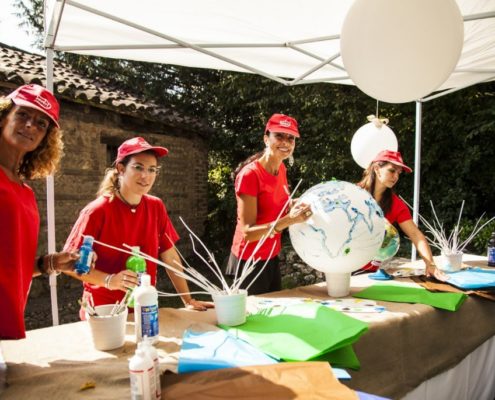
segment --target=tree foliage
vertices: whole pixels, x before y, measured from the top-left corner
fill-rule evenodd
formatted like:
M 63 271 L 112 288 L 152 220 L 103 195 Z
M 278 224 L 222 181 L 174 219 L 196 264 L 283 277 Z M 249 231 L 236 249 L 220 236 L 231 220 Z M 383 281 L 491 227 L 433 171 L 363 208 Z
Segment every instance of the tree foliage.
M 210 142 L 209 163 L 209 216 L 206 237 L 212 249 L 223 249 L 227 254 L 235 221 L 235 202 L 231 175 L 237 164 L 263 147 L 262 137 L 266 120 L 272 113 L 281 112 L 295 117 L 300 123 L 301 139 L 296 146 L 294 167 L 289 168 L 289 179 L 293 184 L 303 178 L 300 193 L 317 183 L 334 178 L 353 182 L 359 180 L 362 171 L 353 161 L 350 152 L 350 142 L 355 131 L 367 122 L 366 116 L 375 113 L 376 102 L 352 86 L 321 84 L 287 87 L 256 75 L 103 58 L 59 53 L 58 57 L 85 75 L 98 79 L 107 79 L 157 102 L 206 120 L 216 131 Z M 495 175 L 491 166 L 495 155 L 495 84 L 490 82 L 465 89 L 423 104 L 421 155 L 421 213 L 428 217 L 430 213 L 428 202 L 433 201 L 446 223 L 454 223 L 462 200 L 466 199 L 465 214 L 467 224 L 485 212 L 490 216 L 495 213 Z M 400 149 L 406 162 L 414 168 L 415 126 L 415 103 L 400 104 L 379 104 L 380 115 L 390 119 L 389 125 L 397 136 Z M 27 25 L 40 33 L 40 0 L 17 0 Z M 413 174 L 403 174 L 396 190 L 411 203 L 413 198 Z

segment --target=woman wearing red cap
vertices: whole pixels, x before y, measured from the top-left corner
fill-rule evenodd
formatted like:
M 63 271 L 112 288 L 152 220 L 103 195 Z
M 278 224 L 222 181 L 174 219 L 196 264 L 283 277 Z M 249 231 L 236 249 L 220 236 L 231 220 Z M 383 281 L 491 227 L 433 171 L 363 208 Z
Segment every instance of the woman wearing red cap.
M 177 268 L 181 268 L 181 261 L 174 244 L 179 238 L 168 215 L 165 205 L 158 197 L 148 195 L 159 172 L 158 158 L 165 156 L 169 151 L 164 147 L 152 146 L 141 137 L 135 137 L 124 142 L 119 148 L 113 168 L 108 169 L 98 191 L 98 197 L 82 210 L 65 245 L 65 249 L 77 249 L 81 244 L 84 235 L 89 235 L 104 243 L 121 248 L 123 243 L 133 246 L 139 246 L 141 251 L 166 263 Z M 94 268 L 86 275 L 78 275 L 73 272 L 69 274 L 84 282 L 84 297 L 92 296 L 95 305 L 112 304 L 122 299 L 127 289 L 135 287 L 138 283 L 136 272 L 126 270 L 126 261 L 129 255 L 100 245 L 95 242 L 94 248 L 98 256 Z M 212 307 L 211 303 L 198 301 L 191 298 L 186 280 L 167 270 L 168 274 L 178 293 L 185 293 L 181 296 L 184 303 L 191 308 L 201 310 Z M 147 261 L 147 273 L 151 275 L 151 284 L 156 285 L 157 264 Z
M 393 191 L 393 188 L 397 183 L 402 172 L 411 173 L 412 169 L 405 165 L 399 152 L 384 150 L 379 153 L 370 164 L 368 168 L 364 171 L 362 180 L 357 185 L 369 191 L 382 209 L 387 220 L 392 224 L 397 223 L 403 232 L 408 236 L 415 246 L 419 254 L 424 261 L 426 266 L 426 275 L 439 278 L 443 278 L 443 273 L 437 269 L 434 263 L 432 252 L 427 240 L 414 222 L 408 207 Z M 377 270 L 376 266 L 369 264 L 361 270 L 373 272 Z
M 297 122 L 294 118 L 281 114 L 274 114 L 267 123 L 264 136 L 265 149 L 249 158 L 238 166 L 235 172 L 235 190 L 237 202 L 237 223 L 234 236 L 227 268 L 227 275 L 234 275 L 241 258 L 240 268 L 244 267 L 244 262 L 252 256 L 258 241 L 264 237 L 272 230 L 273 233 L 256 252 L 255 259 L 260 259 L 258 265 L 262 266 L 265 260 L 271 259 L 262 273 L 249 288 L 249 294 L 257 294 L 281 290 L 281 278 L 278 257 L 281 247 L 281 231 L 293 224 L 303 222 L 311 216 L 310 206 L 303 204 L 299 204 L 284 212 L 281 219 L 272 227 L 278 216 L 286 205 L 290 194 L 287 181 L 285 165 L 283 161 L 292 157 L 295 147 L 296 138 L 300 138 Z M 255 270 L 244 282 L 242 287 L 246 288 L 258 274 Z
M 19 339 L 25 337 L 24 313 L 32 277 L 41 274 L 48 274 L 63 270 L 71 270 L 78 255 L 69 253 L 55 253 L 36 258 L 40 218 L 34 193 L 24 180 L 43 178 L 51 174 L 57 169 L 62 153 L 63 146 L 58 122 L 59 114 L 59 105 L 53 94 L 41 86 L 32 84 L 20 87 L 5 98 L 0 98 L 0 219 L 2 226 L 0 233 L 0 257 L 1 261 L 0 288 L 2 303 L 0 310 L 0 339 Z

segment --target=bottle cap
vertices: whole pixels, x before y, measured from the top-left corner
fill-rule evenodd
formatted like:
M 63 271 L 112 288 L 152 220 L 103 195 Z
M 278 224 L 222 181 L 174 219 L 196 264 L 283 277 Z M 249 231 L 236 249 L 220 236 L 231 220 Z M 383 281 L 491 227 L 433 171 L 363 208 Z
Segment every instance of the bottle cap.
M 151 286 L 151 278 L 149 274 L 144 273 L 144 274 L 141 275 L 141 286 L 143 286 L 147 287 Z
M 94 239 L 94 237 L 90 235 L 83 235 L 83 242 L 84 244 L 93 245 Z

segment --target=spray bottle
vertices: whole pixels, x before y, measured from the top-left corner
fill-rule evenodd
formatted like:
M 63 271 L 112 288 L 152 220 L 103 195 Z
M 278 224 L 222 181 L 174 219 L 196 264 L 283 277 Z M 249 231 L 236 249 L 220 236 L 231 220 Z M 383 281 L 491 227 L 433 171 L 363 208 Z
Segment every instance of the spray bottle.
M 152 343 L 157 343 L 159 336 L 158 309 L 158 294 L 154 286 L 151 285 L 151 276 L 145 273 L 141 277 L 141 285 L 134 289 L 135 309 L 135 326 L 136 342 L 142 341 L 143 337 L 147 336 Z
M 152 344 L 149 338 L 145 336 L 142 342 L 138 343 L 138 348 L 142 349 L 146 354 L 153 361 L 154 367 L 156 395 L 156 399 L 161 399 L 161 387 L 160 374 L 159 361 L 158 352 Z
M 126 262 L 126 269 L 137 273 L 138 277 L 138 287 L 141 283 L 141 278 L 142 274 L 146 272 L 146 261 L 139 256 L 140 246 L 133 246 L 131 250 L 133 255 L 128 258 Z M 131 299 L 128 304 L 129 307 L 132 308 L 134 307 L 134 299 L 132 295 L 133 289 L 129 289 L 131 295 Z
M 134 356 L 129 360 L 129 370 L 131 389 L 131 400 L 155 400 L 155 391 L 156 393 L 155 384 L 154 366 L 153 362 L 143 349 L 137 348 Z
M 83 235 L 83 242 L 81 246 L 79 251 L 80 257 L 76 262 L 74 268 L 78 275 L 88 274 L 91 268 L 92 261 L 93 255 L 93 249 L 92 249 L 94 238 L 89 235 Z

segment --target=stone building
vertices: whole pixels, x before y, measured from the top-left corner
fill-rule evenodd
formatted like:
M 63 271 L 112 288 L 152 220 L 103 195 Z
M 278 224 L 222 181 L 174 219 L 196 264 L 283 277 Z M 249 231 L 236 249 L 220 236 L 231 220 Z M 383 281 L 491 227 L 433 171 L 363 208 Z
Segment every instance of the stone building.
M 100 80 L 91 80 L 73 71 L 69 66 L 56 62 L 54 70 L 55 94 L 61 105 L 60 123 L 62 128 L 65 151 L 60 170 L 55 177 L 55 217 L 57 250 L 61 249 L 80 210 L 93 199 L 106 169 L 114 159 L 118 145 L 132 136 L 142 136 L 153 144 L 167 147 L 170 153 L 161 160 L 162 170 L 151 193 L 161 198 L 165 203 L 176 228 L 181 236 L 186 237 L 184 228 L 178 219 L 180 215 L 199 236 L 203 234 L 207 213 L 207 164 L 208 148 L 207 143 L 211 130 L 202 122 L 180 114 L 170 108 L 144 100 L 131 93 L 119 89 L 111 82 Z M 20 85 L 30 83 L 45 84 L 45 58 L 0 44 L 0 95 L 5 95 Z M 29 182 L 36 192 L 41 218 L 39 253 L 47 253 L 46 217 L 46 186 L 44 180 Z M 189 240 L 181 240 L 179 247 L 187 252 Z

